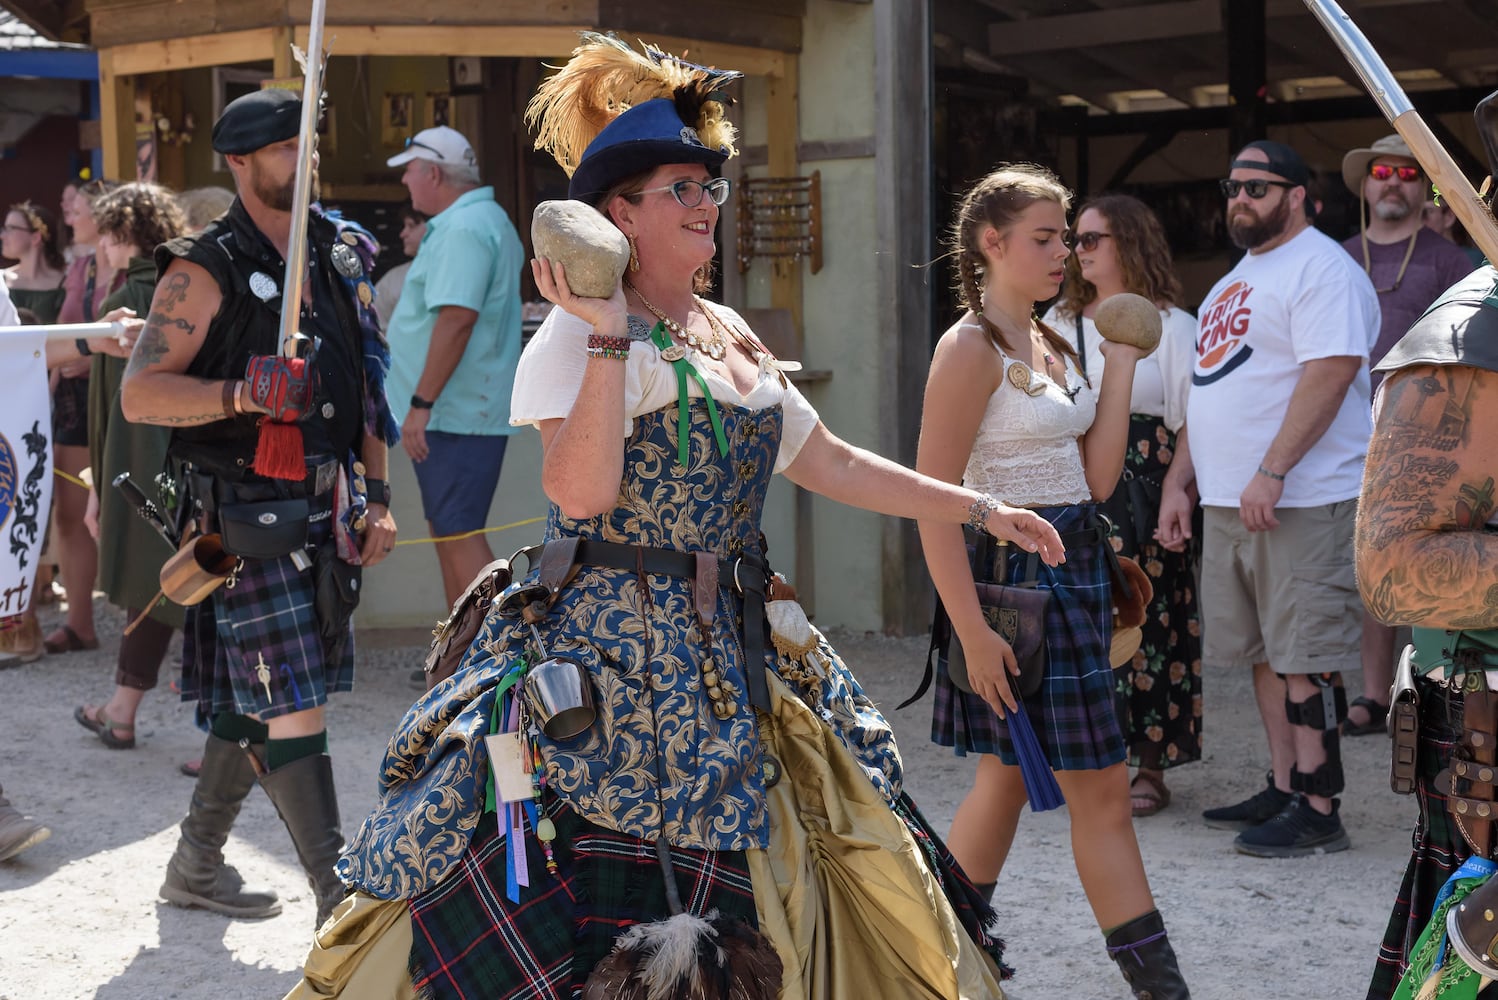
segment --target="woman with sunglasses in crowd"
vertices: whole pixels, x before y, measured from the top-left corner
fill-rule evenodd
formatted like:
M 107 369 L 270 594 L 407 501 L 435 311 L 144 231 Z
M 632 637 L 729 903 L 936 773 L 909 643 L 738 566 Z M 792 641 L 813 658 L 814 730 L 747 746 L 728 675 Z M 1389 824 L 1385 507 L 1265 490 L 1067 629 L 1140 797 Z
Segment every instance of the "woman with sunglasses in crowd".
M 835 438 L 736 312 L 704 299 L 728 180 L 713 174 L 734 150 L 717 89 L 739 75 L 635 55 L 615 39 L 588 34 L 567 67 L 543 84 L 529 111 L 544 145 L 571 171 L 570 197 L 594 205 L 629 245 L 624 278 L 606 298 L 574 295 L 565 268 L 544 258 L 531 265 L 540 292 L 557 305 L 525 350 L 518 369 L 511 421 L 537 427 L 543 448 L 541 485 L 552 503 L 539 572 L 494 605 L 458 670 L 412 707 L 385 760 L 382 800 L 350 844 L 338 871 L 360 893 L 327 924 L 307 965 L 306 997 L 349 983 L 337 960 L 364 928 L 400 927 L 386 936 L 419 995 L 533 998 L 644 996 L 635 976 L 666 937 L 678 962 L 657 995 L 721 998 L 1000 998 L 1000 944 L 986 926 L 990 915 L 906 794 L 891 729 L 836 653 L 767 570 L 759 522 L 772 472 L 834 499 L 899 516 L 975 524 L 1058 563 L 1059 539 L 1042 520 L 971 491 L 918 475 Z M 592 692 L 592 708 L 564 732 L 539 707 L 555 672 Z M 526 806 L 483 806 L 491 776 L 503 801 L 516 767 L 490 751 L 533 724 L 519 779 Z
M 1140 295 L 1160 307 L 1163 334 L 1156 350 L 1137 364 L 1132 389 L 1123 477 L 1103 507 L 1111 522 L 1111 540 L 1119 554 L 1135 559 L 1150 578 L 1153 594 L 1142 629 L 1142 642 L 1130 661 L 1116 669 L 1116 686 L 1126 710 L 1123 721 L 1130 764 L 1137 769 L 1131 788 L 1133 815 L 1149 816 L 1170 804 L 1170 792 L 1164 781 L 1164 770 L 1200 759 L 1200 730 L 1202 718 L 1200 625 L 1192 556 L 1183 543 L 1170 550 L 1156 540 L 1162 482 L 1175 454 L 1177 439 L 1186 437 L 1185 414 L 1194 357 L 1196 319 L 1176 304 L 1182 297 L 1164 230 L 1149 206 L 1126 194 L 1104 194 L 1085 201 L 1077 214 L 1075 252 L 1068 260 L 1062 298 L 1043 319 L 1077 350 L 1083 374 L 1096 381 L 1107 364 L 1093 316 L 1108 297 L 1125 292 Z
M 66 264 L 61 245 L 60 227 L 51 212 L 32 202 L 26 201 L 10 206 L 0 230 L 0 256 L 17 262 L 3 274 L 15 307 L 28 311 L 34 323 L 49 324 L 58 322 L 65 298 L 64 280 Z M 8 626 L 0 631 L 0 654 L 9 654 L 24 663 L 38 659 L 47 651 L 34 610 L 29 606 L 20 616 L 10 619 Z M 57 489 L 53 496 L 59 496 L 64 491 Z
M 1142 351 L 1120 342 L 1099 344 L 1107 366 L 1084 376 L 1076 350 L 1052 328 L 1034 318 L 1035 303 L 1053 298 L 1061 288 L 1070 251 L 1066 219 L 1071 194 L 1049 170 L 1032 164 L 1010 164 L 979 180 L 963 198 L 949 232 L 961 301 L 968 311 L 939 340 L 928 377 L 917 460 L 917 470 L 1031 508 L 1054 525 L 1068 548 L 1064 566 L 1037 567 L 1018 550 L 977 569 L 996 583 L 1018 584 L 1032 576 L 1050 595 L 1043 614 L 1045 669 L 1037 690 L 1022 699 L 1010 677 L 1019 673 L 1014 650 L 988 623 L 975 591 L 975 571 L 958 525 L 922 520 L 919 529 L 928 567 L 966 662 L 968 691 L 955 685 L 947 668 L 938 669 L 933 741 L 980 757 L 973 785 L 957 810 L 947 842 L 963 869 L 989 894 L 993 892 L 1029 796 L 1010 719 L 1021 712 L 1037 738 L 1045 759 L 1025 764 L 1051 770 L 1069 808 L 1072 852 L 1080 881 L 1112 956 L 1137 996 L 1173 1000 L 1190 996 L 1151 893 L 1132 823 L 1124 734 L 1119 720 L 1110 658 L 1112 598 L 1106 535 L 1096 510 L 1119 483 L 1127 444 L 1131 387 Z

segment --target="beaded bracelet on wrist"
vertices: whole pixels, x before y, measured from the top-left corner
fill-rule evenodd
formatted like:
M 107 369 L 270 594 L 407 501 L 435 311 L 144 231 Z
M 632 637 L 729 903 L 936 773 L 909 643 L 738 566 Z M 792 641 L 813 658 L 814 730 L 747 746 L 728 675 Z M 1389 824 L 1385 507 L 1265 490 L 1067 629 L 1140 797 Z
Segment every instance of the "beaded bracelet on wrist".
M 601 335 L 595 333 L 589 335 L 587 342 L 587 353 L 589 357 L 601 357 L 616 360 L 627 360 L 629 356 L 629 351 L 632 341 L 626 337 Z
M 980 494 L 973 501 L 968 510 L 967 525 L 977 531 L 987 531 L 987 521 L 990 515 L 998 510 L 1001 505 L 1000 501 L 987 494 Z
M 628 349 L 623 349 L 603 347 L 590 347 L 586 348 L 588 357 L 598 357 L 622 361 L 627 361 L 630 355 Z

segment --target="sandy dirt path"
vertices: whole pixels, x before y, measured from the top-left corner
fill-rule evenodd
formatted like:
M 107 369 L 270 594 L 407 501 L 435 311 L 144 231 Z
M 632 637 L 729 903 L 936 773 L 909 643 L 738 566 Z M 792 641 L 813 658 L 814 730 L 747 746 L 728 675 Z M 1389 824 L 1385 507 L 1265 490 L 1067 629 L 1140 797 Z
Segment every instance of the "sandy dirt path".
M 75 705 L 107 697 L 121 616 L 106 612 L 101 623 L 101 651 L 52 657 L 0 673 L 0 783 L 14 802 L 52 827 L 52 838 L 0 867 L 0 998 L 131 1000 L 210 997 L 220 1000 L 279 997 L 296 982 L 312 929 L 313 905 L 287 835 L 265 795 L 253 793 L 225 852 L 250 883 L 273 886 L 286 903 L 282 916 L 243 923 L 161 903 L 156 894 L 193 786 L 176 765 L 198 755 L 202 742 L 189 709 L 163 686 L 148 696 L 139 718 L 138 750 L 111 752 L 70 718 Z M 1174 803 L 1136 826 L 1158 900 L 1196 1000 L 1279 997 L 1355 1000 L 1364 996 L 1371 966 L 1408 851 L 1415 802 L 1387 790 L 1387 740 L 1370 736 L 1345 742 L 1349 785 L 1342 812 L 1354 846 L 1342 854 L 1291 861 L 1255 860 L 1232 852 L 1230 834 L 1209 830 L 1199 820 L 1200 810 L 1251 794 L 1262 780 L 1266 756 L 1246 674 L 1212 673 L 1206 678 L 1206 760 L 1170 773 Z M 1106 955 L 1071 864 L 1066 811 L 1026 816 L 996 897 L 1009 958 L 1019 971 L 1008 992 L 1012 1000 L 1123 1000 L 1129 994 Z M 406 680 L 425 648 L 417 633 L 361 635 L 358 691 L 334 699 L 330 712 L 331 743 L 346 833 L 362 819 L 375 799 L 375 770 L 387 739 L 414 695 Z M 892 707 L 914 689 L 924 654 L 925 640 L 834 633 L 833 639 L 873 695 L 891 714 L 902 744 L 911 792 L 938 829 L 945 829 L 971 778 L 972 764 L 928 743 L 930 700 L 895 714 Z

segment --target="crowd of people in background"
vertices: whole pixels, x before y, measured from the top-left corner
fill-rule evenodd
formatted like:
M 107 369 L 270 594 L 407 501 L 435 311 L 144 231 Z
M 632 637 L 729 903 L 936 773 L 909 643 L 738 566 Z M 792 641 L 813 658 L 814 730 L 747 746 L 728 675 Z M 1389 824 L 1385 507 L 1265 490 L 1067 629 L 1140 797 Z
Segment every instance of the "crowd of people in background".
M 1441 293 L 1478 266 L 1407 144 L 1393 135 L 1346 153 L 1340 174 L 1359 205 L 1359 229 L 1339 244 L 1316 228 L 1311 170 L 1293 147 L 1261 140 L 1236 151 L 1222 184 L 1228 233 L 1243 254 L 1190 314 L 1159 218 L 1128 193 L 1091 195 L 1071 214 L 1070 193 L 1048 169 L 1010 164 L 977 182 L 951 226 L 964 314 L 935 346 L 916 468 L 930 479 L 880 466 L 855 484 L 870 507 L 881 485 L 917 497 L 893 512 L 919 517 L 926 563 L 968 662 L 962 685 L 939 673 L 931 739 L 982 759 L 946 841 L 972 886 L 937 864 L 943 897 L 985 951 L 999 953 L 979 927 L 1029 795 L 1011 725 L 1024 714 L 1071 810 L 1078 875 L 1110 950 L 1140 995 L 1188 997 L 1140 858 L 1133 822 L 1170 807 L 1169 770 L 1202 759 L 1204 665 L 1251 670 L 1269 761 L 1262 788 L 1202 816 L 1252 857 L 1292 857 L 1346 850 L 1353 840 L 1340 821 L 1341 739 L 1384 731 L 1399 635 L 1362 608 L 1351 544 L 1381 359 Z M 343 894 L 331 869 L 343 846 L 337 813 L 309 800 L 309 787 L 333 795 L 318 705 L 352 681 L 352 646 L 324 646 L 284 692 L 213 659 L 226 627 L 160 598 L 156 569 L 168 552 L 110 484 L 122 472 L 148 478 L 165 468 L 175 439 L 165 380 L 208 374 L 226 381 L 223 412 L 246 442 L 263 404 L 218 355 L 203 363 L 140 321 L 163 304 L 160 281 L 214 267 L 195 237 L 210 226 L 272 249 L 285 206 L 246 179 L 288 139 L 283 97 L 253 101 L 215 137 L 240 186 L 173 192 L 149 182 L 70 181 L 56 210 L 27 200 L 9 205 L 0 234 L 0 285 L 22 323 L 128 321 L 128 335 L 49 345 L 57 483 L 47 564 L 27 610 L 0 630 L 0 667 L 99 647 L 94 592 L 127 614 L 110 691 L 101 703 L 77 706 L 75 720 L 111 749 L 134 749 L 136 710 L 158 680 L 172 637 L 187 627 L 187 690 L 210 734 L 204 760 L 183 765 L 200 782 L 162 893 L 171 901 L 245 918 L 279 913 L 274 895 L 245 889 L 219 852 L 238 804 L 258 781 L 276 801 L 317 895 L 320 924 Z M 637 369 L 561 365 L 562 344 L 610 362 L 634 358 L 626 314 L 649 314 L 752 359 L 705 366 L 721 401 L 772 395 L 785 406 L 784 431 L 725 405 L 737 462 L 749 463 L 757 434 L 787 435 L 777 470 L 836 492 L 805 456 L 848 458 L 795 391 L 760 392 L 773 363 L 734 313 L 702 304 L 693 282 L 712 247 L 667 242 L 658 229 L 692 213 L 716 217 L 709 155 L 680 170 L 669 156 L 609 173 L 588 195 L 630 239 L 632 262 L 615 299 L 579 299 L 543 261 L 533 278 L 567 315 L 544 328 L 530 365 L 541 381 L 519 388 L 522 245 L 462 134 L 442 125 L 417 134 L 390 162 L 412 197 L 401 213 L 402 263 L 374 279 L 363 257 L 363 230 L 329 227 L 317 296 L 340 301 L 389 340 L 389 433 L 348 416 L 335 451 L 399 437 L 414 467 L 448 607 L 494 557 L 483 534 L 510 434 L 534 423 L 549 450 L 613 472 L 596 488 L 552 468 L 547 491 L 614 497 L 619 455 L 567 430 L 597 417 L 588 387 L 627 407 L 636 447 L 678 448 L 651 416 L 676 398 L 673 380 L 646 403 Z M 1016 658 L 974 600 L 973 575 L 995 583 L 1038 583 L 1046 589 L 1047 671 L 1039 689 L 1022 697 L 1008 683 Z M 1064 564 L 1043 566 L 1017 545 L 976 565 L 955 484 L 1037 511 L 1068 546 Z M 1109 648 L 1109 566 L 1133 559 L 1152 585 L 1137 650 Z M 1163 338 L 1152 355 L 1106 340 L 1095 319 L 1101 303 L 1122 292 L 1141 296 L 1158 309 Z M 48 831 L 0 797 L 0 861 L 40 842 Z M 711 394 L 691 425 L 690 448 L 730 454 Z M 689 844 L 704 858 L 761 836 L 747 811 L 744 828 Z M 577 533 L 611 539 L 607 506 L 575 501 Z M 363 839 L 343 874 L 375 893 L 374 843 Z M 219 331 L 224 314 L 182 291 L 182 321 Z M 395 527 L 376 518 L 363 538 L 369 565 L 390 552 Z M 370 505 L 390 505 L 382 445 L 366 485 Z M 551 805 L 558 824 L 591 831 L 612 818 Z M 894 793 L 897 834 L 923 836 L 919 814 Z M 34 604 L 66 601 L 62 622 L 43 635 Z M 212 273 L 227 302 L 241 293 L 227 267 Z M 264 772 L 244 762 L 240 741 L 263 747 Z M 351 385 L 323 411 L 330 422 L 359 391 Z M 1358 669 L 1363 681 L 1350 699 L 1344 674 Z M 272 700 L 251 711 L 256 683 Z M 715 885 L 724 907 L 745 903 Z M 288 620 L 278 642 L 308 624 Z

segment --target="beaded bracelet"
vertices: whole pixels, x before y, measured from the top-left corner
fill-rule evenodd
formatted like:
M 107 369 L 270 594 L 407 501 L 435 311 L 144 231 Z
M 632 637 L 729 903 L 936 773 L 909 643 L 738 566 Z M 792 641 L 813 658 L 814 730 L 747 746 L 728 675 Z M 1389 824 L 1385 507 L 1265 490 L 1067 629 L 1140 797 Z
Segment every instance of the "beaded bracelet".
M 968 512 L 967 525 L 975 530 L 987 532 L 986 526 L 989 516 L 1002 506 L 1001 502 L 992 496 L 985 494 L 979 494 L 970 505 Z
M 589 357 L 601 357 L 616 360 L 627 360 L 629 356 L 629 351 L 632 341 L 626 337 L 621 337 L 600 335 L 595 333 L 589 335 L 587 343 L 587 353 Z
M 1275 481 L 1283 482 L 1286 478 L 1284 474 L 1276 473 L 1260 465 L 1256 471 L 1258 475 L 1261 475 Z

